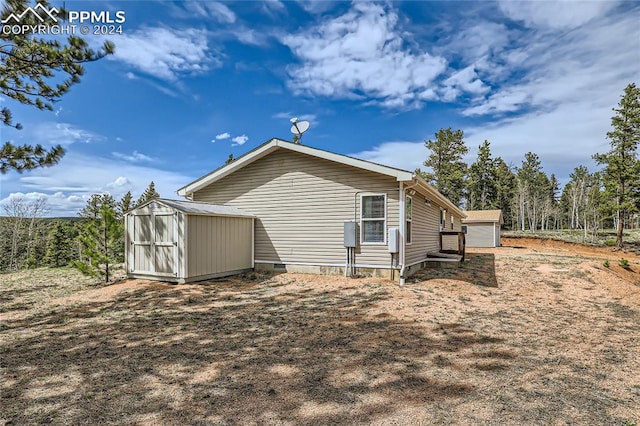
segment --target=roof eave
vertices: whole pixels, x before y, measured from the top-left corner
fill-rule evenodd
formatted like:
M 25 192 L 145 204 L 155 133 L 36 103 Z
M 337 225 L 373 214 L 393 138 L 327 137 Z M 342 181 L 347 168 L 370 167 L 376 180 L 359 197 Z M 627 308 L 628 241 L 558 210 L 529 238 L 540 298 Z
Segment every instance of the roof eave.
M 447 198 L 438 191 L 438 190 L 428 183 L 420 176 L 413 173 L 411 181 L 415 183 L 425 190 L 428 196 L 432 197 L 433 201 L 445 208 L 450 212 L 461 218 L 465 218 L 466 216 L 462 210 L 455 205 Z
M 338 154 L 285 141 L 280 139 L 274 138 L 253 150 L 248 152 L 231 163 L 221 167 L 206 175 L 201 177 L 177 190 L 179 196 L 187 197 L 197 191 L 231 174 L 235 171 L 259 159 L 280 148 L 313 156 L 327 160 L 377 173 L 395 178 L 397 182 L 411 180 L 413 176 L 411 172 L 390 167 Z

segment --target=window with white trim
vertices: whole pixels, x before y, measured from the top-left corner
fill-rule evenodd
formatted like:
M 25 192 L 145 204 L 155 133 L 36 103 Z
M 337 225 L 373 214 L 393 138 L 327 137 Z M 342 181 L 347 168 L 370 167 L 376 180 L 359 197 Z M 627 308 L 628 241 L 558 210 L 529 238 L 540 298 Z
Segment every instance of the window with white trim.
M 386 219 L 386 194 L 378 194 L 374 195 L 361 195 L 361 243 L 385 243 Z
M 405 228 L 406 244 L 412 244 L 412 197 L 406 195 L 405 204 L 405 222 L 406 220 Z

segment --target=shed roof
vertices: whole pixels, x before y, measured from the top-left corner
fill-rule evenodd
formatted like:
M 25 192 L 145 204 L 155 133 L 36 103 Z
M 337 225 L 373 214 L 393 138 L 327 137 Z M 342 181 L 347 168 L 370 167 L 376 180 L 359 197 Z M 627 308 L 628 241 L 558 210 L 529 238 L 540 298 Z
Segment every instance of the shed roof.
M 474 210 L 472 211 L 465 211 L 466 218 L 461 220 L 463 223 L 482 222 L 497 222 L 501 224 L 504 223 L 502 214 L 502 210 Z
M 156 198 L 136 208 L 143 207 L 153 202 L 157 202 L 164 205 L 175 209 L 189 215 L 202 215 L 223 216 L 246 217 L 256 217 L 252 214 L 230 206 L 215 205 L 207 203 L 182 200 L 176 200 L 160 198 Z

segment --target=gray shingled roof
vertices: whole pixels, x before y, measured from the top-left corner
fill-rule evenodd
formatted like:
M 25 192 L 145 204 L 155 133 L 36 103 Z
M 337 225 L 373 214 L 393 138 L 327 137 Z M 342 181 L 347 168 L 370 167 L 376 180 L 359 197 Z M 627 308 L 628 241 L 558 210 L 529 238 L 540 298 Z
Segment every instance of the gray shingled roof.
M 171 207 L 187 214 L 212 215 L 225 216 L 236 216 L 255 217 L 254 215 L 236 208 L 227 206 L 215 205 L 207 203 L 182 200 L 176 200 L 159 198 L 154 200 L 169 207 Z

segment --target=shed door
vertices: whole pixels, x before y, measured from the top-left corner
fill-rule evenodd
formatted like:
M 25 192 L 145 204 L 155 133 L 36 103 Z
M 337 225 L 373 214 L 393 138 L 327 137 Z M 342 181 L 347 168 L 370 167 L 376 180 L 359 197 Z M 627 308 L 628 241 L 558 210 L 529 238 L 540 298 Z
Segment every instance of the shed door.
M 175 216 L 173 212 L 152 212 L 148 213 L 133 214 L 129 216 L 129 238 L 130 242 L 129 265 L 132 273 L 144 273 L 159 276 L 177 276 L 177 265 L 175 261 L 177 246 L 177 232 L 175 221 Z
M 156 273 L 169 274 L 173 275 L 176 271 L 174 259 L 174 248 L 176 244 L 174 237 L 174 229 L 175 223 L 173 214 L 154 214 L 154 241 L 152 244 L 154 255 Z

